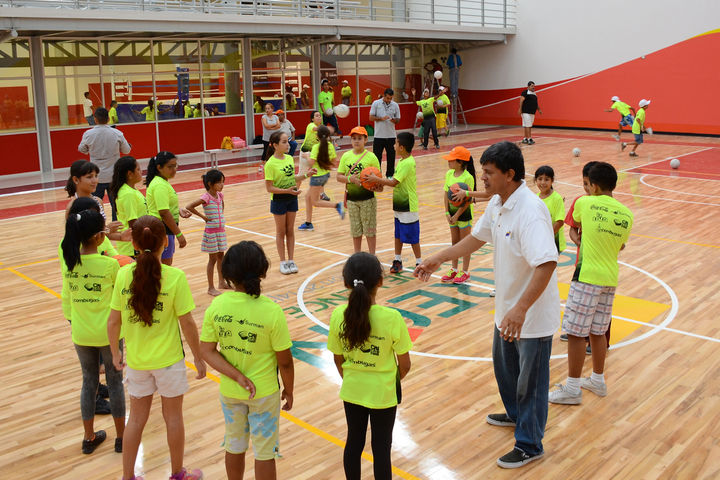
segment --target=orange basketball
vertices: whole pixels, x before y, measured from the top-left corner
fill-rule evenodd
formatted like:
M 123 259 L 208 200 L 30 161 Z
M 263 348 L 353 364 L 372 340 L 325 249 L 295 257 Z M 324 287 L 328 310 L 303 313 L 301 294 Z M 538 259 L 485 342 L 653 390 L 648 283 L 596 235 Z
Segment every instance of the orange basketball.
M 360 174 L 360 178 L 362 186 L 366 189 L 372 191 L 378 188 L 380 185 L 374 182 L 367 180 L 366 178 L 370 173 L 382 179 L 382 173 L 378 168 L 370 166 L 363 169 Z
M 460 182 L 461 183 L 456 183 L 449 187 L 447 194 L 448 199 L 451 204 L 457 207 L 460 207 L 469 202 L 470 198 L 465 198 L 458 202 L 453 199 L 453 194 L 461 190 L 470 190 L 467 184 Z
M 128 256 L 124 255 L 116 255 L 112 257 L 117 260 L 121 267 L 131 263 L 134 262 L 134 259 Z

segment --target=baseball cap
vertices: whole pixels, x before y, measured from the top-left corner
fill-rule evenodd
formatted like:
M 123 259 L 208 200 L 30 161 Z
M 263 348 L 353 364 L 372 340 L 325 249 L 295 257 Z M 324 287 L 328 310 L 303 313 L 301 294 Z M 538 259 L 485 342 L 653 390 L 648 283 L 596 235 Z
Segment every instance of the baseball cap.
M 277 115 L 286 113 L 281 109 L 280 109 L 275 112 L 276 114 Z
M 295 92 L 299 90 L 298 89 L 297 87 L 292 87 L 291 91 Z
M 350 131 L 350 135 L 356 134 L 363 135 L 367 137 L 368 135 L 367 131 L 364 127 L 360 126 L 356 126 Z
M 620 98 L 617 96 L 613 96 L 611 99 L 611 101 L 616 102 L 620 101 Z
M 342 83 L 349 83 L 348 80 L 343 80 Z
M 464 161 L 469 161 L 471 157 L 470 151 L 466 148 L 462 146 L 455 146 L 446 156 L 445 154 L 442 158 L 449 161 L 457 160 Z
M 447 88 L 444 86 L 440 86 L 439 89 L 441 91 L 445 91 Z
M 304 85 L 303 83 L 302 88 L 310 88 L 309 85 L 305 84 Z
M 641 107 L 641 108 L 649 105 L 651 102 L 650 100 L 642 99 L 639 103 L 639 107 Z
M 369 88 L 367 88 L 363 91 L 365 92 L 369 92 L 367 93 L 371 92 L 371 89 Z

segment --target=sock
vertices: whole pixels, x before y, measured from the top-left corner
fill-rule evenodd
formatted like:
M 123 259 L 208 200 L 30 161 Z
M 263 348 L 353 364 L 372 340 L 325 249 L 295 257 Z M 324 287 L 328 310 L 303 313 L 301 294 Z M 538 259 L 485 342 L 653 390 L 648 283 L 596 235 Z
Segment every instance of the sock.
M 418 264 L 422 263 L 422 260 L 419 256 L 417 259 L 416 257 L 416 265 L 420 265 Z
M 579 394 L 581 390 L 580 391 L 581 380 L 580 378 L 576 378 L 568 377 L 566 383 L 566 391 L 570 394 L 574 395 Z
M 395 259 L 396 261 L 400 261 L 401 263 L 402 259 L 402 256 L 400 255 L 395 255 Z
M 287 261 L 281 261 L 280 264 L 281 262 L 281 266 L 287 266 Z
M 594 372 L 592 372 L 591 377 L 590 376 L 592 382 L 600 384 L 605 384 L 604 373 L 598 374 Z

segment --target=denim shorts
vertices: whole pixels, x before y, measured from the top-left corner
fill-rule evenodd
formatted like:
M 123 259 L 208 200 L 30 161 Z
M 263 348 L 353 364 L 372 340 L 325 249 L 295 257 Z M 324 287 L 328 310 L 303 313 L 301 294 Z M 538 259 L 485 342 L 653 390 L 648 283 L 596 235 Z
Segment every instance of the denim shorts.
M 630 114 L 629 114 L 622 118 L 620 122 L 620 126 L 631 126 L 634 122 L 634 117 Z
M 284 215 L 289 212 L 298 212 L 298 201 L 296 196 L 292 196 L 294 198 L 290 199 L 271 200 L 270 209 L 271 213 L 275 215 Z
M 167 234 L 168 245 L 163 251 L 161 257 L 163 259 L 173 258 L 175 250 L 175 235 Z
M 635 143 L 640 144 L 644 143 L 643 135 L 642 133 L 640 134 L 634 134 Z
M 329 173 L 319 176 L 314 176 L 310 178 L 310 185 L 311 187 L 316 186 L 324 186 L 327 182 L 329 178 L 330 174 Z

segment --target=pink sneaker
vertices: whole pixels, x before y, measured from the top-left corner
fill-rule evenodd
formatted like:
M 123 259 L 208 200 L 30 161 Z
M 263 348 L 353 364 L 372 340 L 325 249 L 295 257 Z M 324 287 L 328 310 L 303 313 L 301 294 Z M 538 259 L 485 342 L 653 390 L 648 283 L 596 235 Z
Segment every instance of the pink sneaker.
M 184 468 L 176 474 L 169 476 L 170 480 L 203 480 L 203 472 L 199 469 L 194 469 L 190 471 Z
M 462 272 L 462 274 L 461 275 L 454 278 L 453 281 L 454 284 L 462 284 L 466 282 L 470 279 L 470 275 L 466 272 Z
M 457 271 L 451 268 L 448 272 L 447 274 L 442 277 L 441 278 L 441 282 L 444 283 L 452 283 L 456 276 L 457 275 Z

